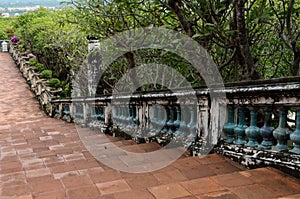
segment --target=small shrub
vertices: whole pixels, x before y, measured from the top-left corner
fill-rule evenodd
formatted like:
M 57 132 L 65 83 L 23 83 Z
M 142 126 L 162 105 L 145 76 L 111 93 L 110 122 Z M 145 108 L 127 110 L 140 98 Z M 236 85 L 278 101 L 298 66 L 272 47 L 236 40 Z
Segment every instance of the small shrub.
M 52 78 L 52 71 L 50 70 L 43 70 L 40 75 L 42 79 L 43 78 L 48 79 Z
M 38 72 L 40 72 L 45 70 L 45 69 L 44 65 L 40 63 L 38 63 L 34 66 L 35 68 Z
M 57 78 L 53 78 L 48 81 L 48 86 L 54 88 L 59 88 L 61 83 L 59 79 Z
M 29 65 L 31 66 L 35 66 L 38 62 L 36 58 L 29 60 Z

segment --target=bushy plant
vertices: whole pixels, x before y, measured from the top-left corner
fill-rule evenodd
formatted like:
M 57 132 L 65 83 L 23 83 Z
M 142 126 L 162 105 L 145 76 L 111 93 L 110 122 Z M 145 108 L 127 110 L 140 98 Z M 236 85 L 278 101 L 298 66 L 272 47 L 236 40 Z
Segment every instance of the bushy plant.
M 36 66 L 36 65 L 38 62 L 36 58 L 29 60 L 29 65 L 32 66 Z
M 51 78 L 48 82 L 48 86 L 54 88 L 59 88 L 61 84 L 60 80 L 57 78 Z
M 36 63 L 36 65 L 34 66 L 37 71 L 40 72 L 45 70 L 45 69 L 44 65 L 40 63 Z
M 52 71 L 50 70 L 44 70 L 42 71 L 40 77 L 41 75 L 41 78 L 49 79 L 52 78 Z

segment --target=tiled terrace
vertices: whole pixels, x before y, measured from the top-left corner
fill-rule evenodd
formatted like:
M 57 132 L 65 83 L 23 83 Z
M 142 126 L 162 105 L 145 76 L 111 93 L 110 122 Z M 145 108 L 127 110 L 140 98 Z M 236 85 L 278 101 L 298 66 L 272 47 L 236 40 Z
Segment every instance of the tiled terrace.
M 79 138 L 75 125 L 48 117 L 39 109 L 39 105 L 8 53 L 0 53 L 0 150 L 0 198 L 30 199 L 35 198 L 39 199 L 46 198 L 52 199 L 57 198 L 81 199 L 86 198 L 121 199 L 130 198 L 157 199 L 172 198 L 293 198 L 300 198 L 300 181 L 277 170 L 270 168 L 263 168 L 252 170 L 245 170 L 234 165 L 225 158 L 215 154 L 208 155 L 202 158 L 183 156 L 175 162 L 167 167 L 157 171 L 140 174 L 125 173 L 114 170 L 97 161 L 85 148 Z M 127 150 L 138 152 L 146 152 L 158 149 L 158 145 L 154 143 L 137 145 L 131 140 L 109 137 L 115 145 Z M 94 132 L 90 132 L 98 137 L 105 136 Z M 120 157 L 121 162 L 127 160 Z

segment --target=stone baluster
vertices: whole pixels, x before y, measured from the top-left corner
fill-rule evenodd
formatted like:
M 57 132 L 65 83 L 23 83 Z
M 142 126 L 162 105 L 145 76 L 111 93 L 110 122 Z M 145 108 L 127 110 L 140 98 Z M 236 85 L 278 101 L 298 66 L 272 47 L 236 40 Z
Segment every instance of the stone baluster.
M 97 121 L 97 117 L 96 108 L 98 107 L 94 106 L 92 108 L 91 106 L 90 113 L 90 119 L 95 121 L 96 119 Z
M 257 112 L 255 108 L 250 108 L 250 125 L 249 127 L 245 129 L 245 133 L 248 137 L 249 140 L 248 141 L 246 145 L 247 146 L 252 147 L 256 147 L 260 144 L 257 141 L 257 140 L 260 135 L 260 130 L 257 126 Z
M 62 110 L 63 114 L 63 115 L 62 119 L 68 121 L 66 122 L 71 122 L 71 118 L 70 105 L 68 104 L 64 104 L 63 107 L 63 112 Z
M 260 133 L 263 139 L 262 143 L 259 145 L 259 149 L 271 149 L 272 147 L 272 141 L 274 128 L 271 125 L 271 110 L 268 108 L 266 108 L 265 111 L 265 117 L 264 126 L 260 129 Z
M 55 105 L 54 112 L 53 116 L 54 114 L 54 118 L 60 118 L 61 116 L 61 114 L 60 109 L 58 104 L 56 107 Z
M 224 125 L 223 130 L 224 134 L 226 135 L 226 139 L 225 142 L 228 143 L 233 143 L 234 139 L 234 129 L 236 126 L 234 122 L 234 108 L 233 106 L 229 106 L 228 109 L 228 122 Z
M 180 107 L 177 106 L 175 107 L 177 116 L 176 117 L 176 121 L 174 121 L 175 133 L 174 132 L 175 136 L 177 136 L 182 134 L 181 130 L 180 132 L 181 120 L 181 112 Z
M 190 117 L 189 111 L 187 106 L 182 106 L 181 108 L 182 112 L 182 116 L 181 120 L 182 118 L 180 125 L 180 130 L 179 128 L 180 133 L 178 134 L 183 134 L 185 136 L 189 135 L 189 130 L 187 124 L 189 123 Z
M 75 108 L 75 118 L 80 119 L 84 118 L 83 117 L 83 106 L 81 105 L 76 105 Z
M 150 123 L 151 121 L 151 129 L 152 127 L 151 131 L 155 133 L 158 132 L 159 132 L 157 122 L 158 124 L 159 119 L 158 121 L 158 107 L 153 105 L 152 106 L 150 110 L 151 110 L 151 115 L 150 119 L 151 117 Z
M 120 119 L 119 117 L 120 122 L 120 126 L 123 126 L 125 122 L 126 118 L 125 117 L 125 113 L 124 106 L 120 105 L 119 104 L 120 108 Z
M 100 121 L 103 123 L 105 122 L 105 110 L 104 106 L 100 106 L 98 107 L 99 111 L 98 114 L 99 112 L 98 116 Z
M 275 146 L 275 150 L 278 151 L 284 151 L 288 150 L 287 143 L 288 137 L 289 137 L 288 133 L 288 129 L 286 128 L 287 116 L 287 110 L 284 108 L 283 107 L 280 111 L 279 126 L 273 131 L 273 135 L 277 141 L 277 145 Z
M 70 115 L 70 108 L 68 104 L 64 104 L 66 105 L 63 105 L 63 116 L 69 117 Z
M 165 109 L 161 106 L 159 107 L 160 113 L 160 118 L 159 127 L 161 128 L 160 133 L 166 133 L 167 131 L 166 123 L 167 121 L 167 117 L 168 113 L 163 110 Z
M 113 106 L 112 109 L 112 116 L 113 122 L 117 125 L 118 125 L 119 113 L 119 107 L 117 106 Z
M 242 145 L 246 144 L 245 135 L 245 130 L 247 127 L 245 124 L 245 114 L 243 106 L 242 108 L 241 106 L 238 110 L 238 119 L 239 117 L 238 125 L 234 128 L 234 132 L 237 137 L 237 140 L 234 141 L 234 144 L 241 145 Z
M 297 108 L 296 111 L 296 128 L 294 132 L 290 134 L 290 138 L 291 140 L 294 144 L 294 148 L 291 150 L 289 151 L 296 154 L 300 154 L 300 108 Z
M 161 133 L 162 133 L 166 134 L 168 131 L 168 127 L 167 123 L 169 119 L 170 115 L 170 112 L 167 106 L 164 106 L 164 107 L 166 111 L 165 113 L 163 110 L 164 109 L 161 109 L 163 114 L 162 113 L 163 118 L 162 123 L 164 124 L 162 125 L 163 127 L 161 131 Z
M 190 116 L 190 123 L 187 125 L 189 133 L 188 138 L 195 138 L 197 133 L 196 121 L 197 117 L 197 109 L 193 106 L 189 106 Z
M 124 105 L 123 108 L 123 122 L 124 126 L 128 126 L 130 122 L 128 121 L 130 121 L 130 117 L 128 105 Z
M 169 113 L 169 115 L 167 123 L 166 123 L 168 128 L 168 132 L 166 133 L 170 134 L 173 134 L 174 132 L 173 133 L 174 123 L 174 110 L 172 106 L 170 104 L 168 107 Z
M 155 128 L 154 126 L 155 133 L 159 133 L 161 130 L 163 126 L 164 125 L 161 125 L 162 120 L 162 116 L 161 108 L 160 106 L 156 106 L 157 116 L 157 118 L 154 122 L 155 124 Z
M 127 118 L 126 116 L 127 120 L 126 123 L 127 121 L 127 126 L 128 128 L 132 128 L 133 126 L 133 120 L 132 122 L 133 118 L 133 112 L 132 105 L 128 105 L 128 107 L 126 107 L 127 111 L 126 109 Z
M 134 125 L 138 125 L 137 111 L 137 107 L 132 105 L 132 120 L 134 124 Z

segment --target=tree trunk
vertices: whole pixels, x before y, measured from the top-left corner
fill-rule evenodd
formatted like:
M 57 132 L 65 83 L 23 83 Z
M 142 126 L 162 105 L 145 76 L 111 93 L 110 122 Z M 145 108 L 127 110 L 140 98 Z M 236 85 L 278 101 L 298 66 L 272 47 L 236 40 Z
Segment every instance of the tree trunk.
M 136 91 L 141 91 L 142 87 L 141 88 L 139 82 L 138 77 L 136 71 L 135 65 L 134 54 L 132 52 L 128 52 L 124 54 L 125 59 L 126 58 L 129 65 L 130 74 L 129 72 L 129 74 L 133 83 L 135 87 Z
M 169 0 L 168 3 L 168 5 L 172 10 L 177 17 L 183 30 L 187 33 L 188 36 L 193 37 L 191 36 L 195 35 L 195 32 L 192 27 L 191 23 L 189 23 L 186 19 L 184 14 L 181 8 L 181 4 L 182 4 L 181 0 Z
M 292 75 L 295 76 L 299 76 L 300 74 L 300 48 L 299 46 L 296 50 L 295 48 L 294 54 L 294 58 L 292 66 Z
M 233 3 L 235 12 L 237 33 L 238 31 L 237 40 L 238 45 L 237 48 L 238 52 L 237 54 L 239 62 L 242 68 L 242 79 L 246 80 L 253 79 L 257 79 L 257 73 L 255 69 L 255 65 L 252 57 L 249 43 L 248 32 L 245 22 L 245 4 L 247 0 L 234 0 Z

